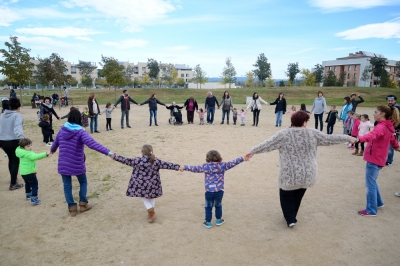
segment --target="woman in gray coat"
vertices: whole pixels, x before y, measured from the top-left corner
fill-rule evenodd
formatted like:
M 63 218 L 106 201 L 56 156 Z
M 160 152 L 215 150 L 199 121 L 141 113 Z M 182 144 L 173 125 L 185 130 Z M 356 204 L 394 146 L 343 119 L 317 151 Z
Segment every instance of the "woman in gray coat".
M 221 124 L 224 124 L 224 119 L 226 114 L 227 119 L 227 123 L 229 126 L 229 117 L 231 108 L 233 108 L 232 99 L 230 96 L 228 91 L 225 91 L 220 103 L 221 109 L 222 107 L 222 120 Z

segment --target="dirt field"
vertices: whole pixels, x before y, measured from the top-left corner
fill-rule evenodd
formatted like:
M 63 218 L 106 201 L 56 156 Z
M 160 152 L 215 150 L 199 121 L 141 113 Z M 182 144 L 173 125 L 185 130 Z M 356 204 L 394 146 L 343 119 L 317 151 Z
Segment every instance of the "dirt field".
M 260 154 L 228 171 L 225 176 L 225 193 L 223 201 L 223 216 L 226 221 L 224 225 L 207 229 L 201 224 L 204 220 L 204 190 L 202 174 L 161 170 L 164 195 L 156 201 L 157 221 L 151 225 L 146 222 L 147 214 L 141 199 L 125 197 L 125 193 L 132 169 L 86 148 L 89 202 L 95 206 L 88 212 L 70 218 L 65 202 L 61 178 L 57 171 L 58 153 L 38 162 L 39 197 L 43 202 L 38 206 L 31 206 L 25 199 L 24 189 L 9 191 L 9 174 L 7 168 L 7 157 L 0 156 L 0 205 L 2 213 L 0 217 L 0 265 L 247 265 L 400 265 L 400 199 L 393 194 L 400 189 L 399 167 L 400 153 L 395 155 L 396 164 L 381 170 L 378 181 L 385 206 L 376 217 L 362 217 L 356 213 L 366 205 L 364 184 L 365 162 L 359 157 L 353 156 L 343 143 L 335 146 L 319 148 L 319 172 L 316 187 L 307 190 L 299 212 L 297 225 L 291 229 L 287 227 L 280 208 L 277 182 L 278 164 L 278 151 Z M 267 106 L 261 111 L 259 127 L 252 127 L 252 113 L 248 113 L 246 126 L 220 125 L 221 111 L 216 111 L 216 125 L 199 126 L 197 113 L 193 125 L 174 126 L 168 124 L 169 113 L 163 106 L 159 107 L 159 126 L 148 127 L 148 107 L 136 107 L 130 113 L 131 129 L 120 129 L 120 109 L 116 109 L 113 115 L 113 131 L 105 131 L 105 115 L 99 117 L 99 129 L 101 133 L 92 135 L 97 141 L 119 154 L 132 157 L 139 156 L 141 146 L 146 143 L 153 145 L 156 156 L 167 161 L 183 164 L 203 164 L 208 151 L 213 148 L 220 152 L 224 160 L 231 160 L 245 154 L 250 148 L 276 133 L 274 108 Z M 42 142 L 42 136 L 36 120 L 36 111 L 26 107 L 21 112 L 25 120 L 24 128 L 25 136 L 33 139 L 34 151 L 39 152 L 48 149 Z M 357 112 L 373 115 L 373 109 L 358 107 Z M 283 128 L 290 126 L 289 116 L 285 114 Z M 335 127 L 335 134 L 343 130 L 339 122 Z M 56 130 L 63 124 L 64 120 L 54 122 Z M 78 195 L 76 178 L 74 184 L 74 196 Z M 57 110 L 60 116 L 66 114 L 67 109 Z M 308 126 L 313 127 L 313 117 Z M 186 122 L 186 111 L 182 112 Z

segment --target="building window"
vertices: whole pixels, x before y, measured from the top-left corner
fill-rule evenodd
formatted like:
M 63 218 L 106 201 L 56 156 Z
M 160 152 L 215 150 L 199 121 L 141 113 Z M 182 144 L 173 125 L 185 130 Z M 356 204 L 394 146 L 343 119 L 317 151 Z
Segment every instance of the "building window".
M 188 82 L 188 79 L 186 79 L 186 82 Z
M 357 70 L 358 69 L 358 65 L 355 65 L 354 68 L 354 70 Z
M 335 65 L 334 70 L 335 73 L 337 68 L 337 67 Z
M 347 79 L 350 79 L 350 73 L 347 74 Z
M 71 66 L 71 74 L 76 74 L 76 68 L 77 70 L 76 66 Z
M 329 67 L 329 72 L 331 69 L 331 67 Z
M 348 71 L 351 71 L 351 65 L 348 66 Z
M 184 74 L 181 74 L 182 79 L 184 76 Z
M 189 77 L 189 74 L 186 74 L 186 77 Z
M 354 73 L 354 79 L 356 79 L 356 73 Z
M 145 71 L 146 69 L 146 67 L 142 67 L 142 71 Z

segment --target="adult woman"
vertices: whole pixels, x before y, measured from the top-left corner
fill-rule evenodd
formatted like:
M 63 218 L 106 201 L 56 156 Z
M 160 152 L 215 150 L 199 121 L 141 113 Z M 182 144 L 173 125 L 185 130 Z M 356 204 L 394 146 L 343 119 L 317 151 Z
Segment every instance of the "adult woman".
M 315 99 L 310 113 L 313 113 L 314 110 L 315 128 L 316 129 L 318 129 L 318 122 L 319 120 L 320 130 L 321 132 L 323 129 L 323 115 L 325 111 L 326 113 L 327 108 L 326 101 L 324 97 L 323 96 L 323 92 L 319 90 L 317 95 L 318 95 Z
M 291 120 L 293 127 L 279 131 L 274 135 L 260 144 L 252 148 L 246 156 L 251 157 L 255 154 L 276 150 L 279 150 L 279 178 L 280 200 L 282 211 L 288 226 L 293 227 L 297 221 L 296 217 L 304 194 L 306 189 L 315 185 L 317 176 L 317 147 L 337 144 L 347 140 L 353 142 L 357 139 L 347 135 L 328 135 L 317 130 L 306 128 L 309 117 L 307 113 L 299 111 L 293 114 Z
M 44 114 L 48 114 L 50 119 L 50 123 L 52 126 L 52 115 L 54 114 L 55 117 L 59 120 L 60 120 L 60 118 L 57 114 L 53 108 L 53 104 L 52 106 L 50 97 L 45 97 L 43 103 L 41 103 L 40 108 L 40 117 L 41 119 Z
M 91 133 L 95 132 L 96 133 L 101 133 L 97 130 L 98 128 L 98 116 L 100 112 L 100 109 L 96 99 L 94 93 L 91 93 L 88 99 L 88 106 L 90 121 L 90 131 Z
M 149 107 L 150 117 L 149 126 L 153 125 L 152 124 L 152 117 L 154 117 L 155 126 L 158 126 L 157 121 L 157 104 L 159 104 L 165 106 L 165 104 L 161 102 L 156 98 L 156 94 L 154 93 L 152 93 L 149 99 L 140 104 L 141 105 L 148 103 Z
M 50 150 L 52 154 L 60 147 L 60 150 L 58 160 L 58 172 L 62 177 L 64 188 L 64 194 L 68 207 L 71 216 L 76 216 L 77 212 L 77 205 L 74 200 L 72 192 L 72 180 L 71 176 L 77 176 L 80 185 L 79 200 L 80 212 L 86 211 L 92 208 L 89 204 L 86 196 L 87 192 L 87 184 L 84 148 L 85 145 L 94 150 L 105 155 L 109 155 L 110 151 L 95 141 L 93 139 L 85 130 L 81 125 L 81 115 L 79 111 L 75 109 L 69 113 L 68 120 L 60 130 L 57 135 L 53 144 Z
M 360 142 L 369 142 L 364 153 L 364 160 L 367 162 L 366 165 L 365 184 L 367 189 L 366 197 L 367 201 L 366 208 L 357 213 L 363 216 L 376 216 L 378 208 L 384 207 L 377 182 L 379 172 L 385 165 L 390 143 L 396 151 L 400 151 L 398 143 L 394 136 L 395 131 L 394 127 L 400 124 L 399 112 L 397 108 L 386 106 L 378 106 L 374 113 L 374 118 L 377 124 L 371 132 L 356 139 Z
M 10 96 L 8 97 L 13 98 L 17 98 L 16 91 L 15 93 L 14 89 L 11 89 L 10 92 Z
M 277 99 L 272 103 L 269 104 L 272 105 L 276 105 L 275 109 L 276 119 L 276 127 L 281 126 L 282 124 L 282 115 L 286 113 L 286 109 L 287 103 L 286 105 L 286 100 L 283 93 L 279 93 L 279 95 Z
M 21 104 L 19 98 L 10 98 L 8 102 L 8 109 L 5 109 L 1 117 L 0 125 L 0 138 L 1 146 L 4 151 L 7 155 L 8 159 L 8 167 L 11 179 L 10 183 L 9 190 L 13 190 L 18 189 L 23 187 L 23 184 L 18 184 L 17 179 L 19 164 L 19 159 L 20 158 L 16 157 L 15 150 L 17 149 L 18 145 L 20 139 L 24 138 L 23 127 L 23 120 L 21 114 L 19 113 Z
M 345 126 L 345 122 L 347 118 L 348 114 L 347 113 L 352 110 L 352 105 L 350 99 L 351 98 L 347 96 L 345 97 L 344 98 L 344 105 L 342 109 L 340 114 L 339 119 L 343 121 L 343 134 L 347 134 L 347 131 Z
M 259 116 L 259 114 L 262 108 L 261 103 L 261 102 L 267 105 L 269 104 L 260 97 L 258 95 L 255 91 L 253 94 L 252 100 L 247 107 L 248 110 L 250 107 L 253 113 L 253 125 L 251 126 L 258 126 Z
M 224 119 L 226 114 L 227 119 L 227 123 L 229 126 L 229 116 L 231 108 L 233 108 L 232 99 L 230 96 L 228 91 L 225 91 L 221 100 L 220 105 L 222 108 L 222 120 L 221 124 L 224 124 Z
M 187 118 L 188 124 L 193 124 L 194 114 L 195 110 L 198 110 L 198 105 L 196 100 L 192 97 L 188 98 L 184 104 L 184 107 L 186 107 L 187 113 Z

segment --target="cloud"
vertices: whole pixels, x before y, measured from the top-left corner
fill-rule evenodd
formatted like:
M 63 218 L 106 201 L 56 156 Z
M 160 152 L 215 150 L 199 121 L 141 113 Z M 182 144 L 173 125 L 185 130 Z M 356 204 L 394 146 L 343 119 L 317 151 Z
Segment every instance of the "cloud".
M 6 7 L 0 7 L 0 27 L 7 27 L 11 25 L 11 23 L 22 18 L 18 15 L 18 13 Z
M 68 27 L 55 28 L 47 27 L 38 27 L 34 28 L 21 28 L 14 30 L 18 33 L 23 34 L 27 34 L 43 36 L 52 36 L 61 38 L 74 37 L 87 38 L 88 35 L 91 35 L 100 34 L 101 32 L 89 29 L 82 28 Z
M 54 52 L 56 51 L 63 52 L 65 48 L 66 49 L 72 49 L 72 48 L 77 50 L 82 48 L 83 46 L 81 45 L 69 42 L 60 41 L 56 40 L 46 37 L 32 37 L 18 36 L 18 42 L 20 42 L 23 47 L 28 47 L 33 50 L 42 50 Z M 0 36 L 0 42 L 4 40 L 10 41 L 9 40 L 9 36 Z
M 144 40 L 136 39 L 126 39 L 128 40 L 124 40 L 117 42 L 110 42 L 104 41 L 103 43 L 104 45 L 113 47 L 117 49 L 129 49 L 131 48 L 142 47 L 149 43 L 148 42 Z
M 292 55 L 303 53 L 309 51 L 317 49 L 315 48 L 309 48 L 302 50 L 292 53 L 289 54 Z
M 391 6 L 395 5 L 400 4 L 400 0 L 351 0 L 353 1 L 345 0 L 311 0 L 309 1 L 312 6 L 315 6 L 328 11 L 346 11 L 350 9 L 367 9 L 380 6 Z
M 348 50 L 353 50 L 358 48 L 356 47 L 339 47 L 335 48 L 329 49 L 329 51 L 333 51 Z
M 371 38 L 379 38 L 383 39 L 396 38 L 400 38 L 400 22 L 386 22 L 384 23 L 380 23 L 363 25 L 356 28 L 347 30 L 342 32 L 336 33 L 335 36 L 342 37 L 346 40 L 357 40 Z
M 173 46 L 165 48 L 170 51 L 176 52 L 179 51 L 189 50 L 191 48 L 188 46 Z
M 75 39 L 80 40 L 89 41 L 93 41 L 91 38 L 87 37 L 75 37 Z

